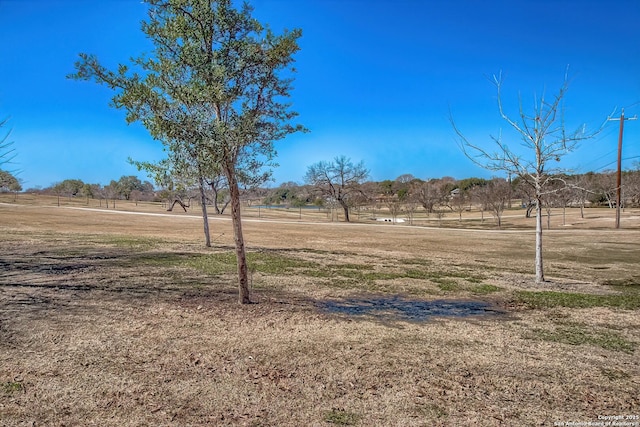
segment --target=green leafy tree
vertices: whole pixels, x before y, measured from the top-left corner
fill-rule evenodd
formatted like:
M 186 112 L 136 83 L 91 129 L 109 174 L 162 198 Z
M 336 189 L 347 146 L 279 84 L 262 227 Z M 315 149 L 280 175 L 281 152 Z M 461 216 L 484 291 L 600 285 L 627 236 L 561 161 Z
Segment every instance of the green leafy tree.
M 14 175 L 7 171 L 0 170 L 0 191 L 5 191 L 18 192 L 22 190 L 22 186 L 18 179 Z
M 119 194 L 126 200 L 130 200 L 132 192 L 136 190 L 140 191 L 144 191 L 144 186 L 141 180 L 135 176 L 132 175 L 128 176 L 123 176 L 117 181 L 118 189 Z
M 265 28 L 251 16 L 252 8 L 246 3 L 239 9 L 234 8 L 230 0 L 146 0 L 150 7 L 148 18 L 141 26 L 154 47 L 150 54 L 132 59 L 131 65 L 120 65 L 117 71 L 111 71 L 102 66 L 94 55 L 81 54 L 73 78 L 94 80 L 117 91 L 112 105 L 126 110 L 128 122 L 141 121 L 154 137 L 164 143 L 167 150 L 185 152 L 197 169 L 206 162 L 218 167 L 226 177 L 229 188 L 238 268 L 240 303 L 250 303 L 248 270 L 241 220 L 239 183 L 258 183 L 270 176 L 263 166 L 273 166 L 274 142 L 293 132 L 304 130 L 302 126 L 289 124 L 296 114 L 284 100 L 292 89 L 293 56 L 299 49 L 297 41 L 301 34 L 300 30 L 286 31 L 280 36 Z M 205 176 L 204 171 L 198 171 L 199 180 Z
M 83 189 L 84 185 L 83 181 L 79 179 L 68 179 L 61 182 L 65 188 L 65 192 L 68 197 L 74 197 L 81 193 Z

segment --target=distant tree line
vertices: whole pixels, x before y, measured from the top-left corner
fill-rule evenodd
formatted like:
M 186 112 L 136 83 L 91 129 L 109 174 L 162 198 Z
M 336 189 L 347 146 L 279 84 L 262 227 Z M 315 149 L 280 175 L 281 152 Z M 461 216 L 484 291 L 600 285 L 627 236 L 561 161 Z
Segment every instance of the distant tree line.
M 348 211 L 365 206 L 383 209 L 394 217 L 402 214 L 411 220 L 415 212 L 420 209 L 431 215 L 441 216 L 448 212 L 457 214 L 460 220 L 464 211 L 474 209 L 493 216 L 500 228 L 502 213 L 516 201 L 525 211 L 525 216 L 530 217 L 536 205 L 535 195 L 530 185 L 519 177 L 511 180 L 503 178 L 484 179 L 475 177 L 458 180 L 449 176 L 423 180 L 406 173 L 393 180 L 369 181 L 364 179 L 366 170 L 362 164 L 355 165 L 348 159 L 342 159 L 345 166 L 342 173 L 329 173 L 339 162 L 321 162 L 311 166 L 305 178 L 305 185 L 287 181 L 276 188 L 268 190 L 262 189 L 266 194 L 258 202 L 267 205 L 294 207 L 310 205 L 341 208 L 346 212 L 344 221 L 349 221 Z M 584 207 L 615 207 L 616 180 L 614 171 L 605 171 L 600 173 L 591 172 L 572 175 L 553 175 L 551 182 L 557 188 L 547 192 L 542 199 L 542 207 L 547 210 L 554 208 L 579 207 L 584 218 Z M 640 207 L 640 164 L 636 164 L 634 169 L 623 172 L 623 207 Z M 354 174 L 354 168 L 359 179 L 345 179 Z M 254 199 L 260 193 L 252 191 Z
M 25 192 L 54 195 L 58 196 L 58 202 L 60 198 L 75 198 L 98 199 L 105 202 L 105 206 L 108 208 L 110 203 L 115 207 L 115 200 L 146 201 L 159 201 L 158 195 L 154 188 L 153 184 L 148 181 L 141 181 L 137 176 L 123 176 L 118 180 L 113 180 L 107 185 L 86 183 L 79 179 L 66 179 L 60 182 L 57 182 L 46 188 L 29 188 Z
M 505 177 L 488 179 L 473 177 L 458 180 L 450 176 L 428 179 L 419 179 L 410 174 L 403 174 L 396 178 L 379 181 L 364 180 L 366 170 L 363 164 L 354 165 L 349 159 L 343 158 L 344 173 L 355 167 L 358 178 L 338 183 L 326 178 L 329 174 L 318 174 L 318 166 L 330 169 L 332 161 L 314 164 L 312 174 L 306 174 L 304 184 L 291 181 L 282 183 L 275 188 L 257 187 L 244 188 L 241 198 L 248 204 L 259 204 L 294 208 L 306 206 L 335 207 L 349 210 L 369 206 L 387 211 L 393 216 L 404 215 L 410 219 L 417 210 L 438 216 L 447 212 L 457 214 L 461 220 L 463 212 L 472 208 L 492 216 L 500 227 L 503 210 L 511 207 L 512 201 L 517 201 L 527 217 L 531 216 L 536 204 L 530 186 L 517 177 L 509 182 Z M 200 201 L 198 185 L 194 182 L 174 180 L 165 180 L 165 186 L 156 189 L 150 181 L 142 181 L 135 176 L 123 176 L 118 180 L 113 180 L 107 185 L 85 183 L 79 179 L 67 179 L 42 189 L 29 188 L 25 192 L 55 195 L 59 197 L 97 199 L 105 201 L 106 207 L 118 200 L 165 202 L 170 211 L 177 203 L 186 211 L 194 200 Z M 543 204 L 544 209 L 575 207 L 581 208 L 584 217 L 584 207 L 615 207 L 616 179 L 614 171 L 605 171 L 600 173 L 590 172 L 583 174 L 555 176 L 557 191 L 544 195 Z M 634 168 L 623 172 L 623 207 L 640 207 L 640 162 Z M 211 182 L 205 193 L 205 202 L 213 207 L 216 214 L 223 214 L 230 201 L 228 189 L 223 178 Z M 20 182 L 9 173 L 0 170 L 0 191 L 21 191 Z M 319 180 L 318 175 L 325 176 L 324 180 Z

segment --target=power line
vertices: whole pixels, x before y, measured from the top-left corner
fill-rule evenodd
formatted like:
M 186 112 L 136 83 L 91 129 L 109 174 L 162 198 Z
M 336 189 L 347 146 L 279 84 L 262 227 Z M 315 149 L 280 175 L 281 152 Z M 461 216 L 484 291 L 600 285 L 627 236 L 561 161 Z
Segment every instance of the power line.
M 617 162 L 617 160 L 614 160 L 600 167 L 593 170 L 593 172 L 596 172 L 605 168 Z M 640 155 L 636 156 L 628 157 L 626 157 L 621 160 L 623 161 L 631 160 L 633 159 L 640 158 Z
M 640 104 L 640 101 L 638 101 L 625 107 L 623 107 L 623 111 L 624 109 L 625 108 L 629 108 L 637 105 Z

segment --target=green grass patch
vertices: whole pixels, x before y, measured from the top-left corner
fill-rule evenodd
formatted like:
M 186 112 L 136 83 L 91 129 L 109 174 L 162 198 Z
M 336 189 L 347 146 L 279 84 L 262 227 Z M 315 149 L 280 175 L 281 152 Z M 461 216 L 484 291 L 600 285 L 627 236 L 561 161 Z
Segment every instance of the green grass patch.
M 255 268 L 255 271 L 267 274 L 283 274 L 295 271 L 302 268 L 309 268 L 314 266 L 318 266 L 318 264 L 314 262 L 303 260 L 293 257 L 287 256 L 277 252 L 262 251 L 260 252 L 251 252 L 247 254 L 247 260 L 251 268 Z M 235 268 L 235 253 L 231 253 L 232 263 Z
M 459 290 L 460 286 L 456 281 L 448 279 L 435 279 L 437 280 L 433 280 L 437 283 L 438 288 L 442 291 L 449 292 L 454 292 Z
M 343 409 L 335 408 L 331 409 L 333 410 L 325 412 L 325 413 L 323 418 L 325 422 L 337 425 L 344 425 L 342 426 L 355 425 L 361 417 L 356 414 Z
M 559 307 L 577 308 L 608 307 L 618 308 L 632 310 L 640 308 L 640 293 L 630 292 L 619 294 L 601 295 L 547 291 L 536 292 L 534 291 L 517 291 L 515 295 L 516 302 L 523 304 L 528 307 L 537 309 Z
M 10 381 L 6 382 L 0 383 L 0 389 L 4 395 L 12 395 L 16 393 L 18 393 L 24 390 L 24 387 L 21 382 L 15 381 Z
M 361 263 L 325 264 L 304 259 L 288 252 L 263 250 L 247 253 L 247 261 L 252 272 L 270 275 L 297 275 L 330 280 L 331 284 L 339 282 L 339 287 L 363 287 L 381 289 L 381 282 L 397 279 L 414 279 L 428 281 L 439 286 L 442 291 L 459 291 L 462 287 L 457 279 L 461 279 L 473 284 L 482 282 L 483 277 L 466 271 L 434 271 L 423 267 L 429 263 L 420 264 L 412 263 L 412 268 L 404 269 L 405 261 L 399 260 L 400 265 L 377 265 L 373 263 Z M 162 252 L 149 251 L 128 256 L 128 265 L 148 265 L 167 268 L 190 268 L 210 276 L 218 276 L 236 273 L 236 256 L 234 251 L 216 252 L 212 253 Z M 301 251 L 302 256 L 308 251 Z
M 217 276 L 225 274 L 230 274 L 236 271 L 237 266 L 236 261 L 235 254 L 231 252 L 222 252 L 220 253 L 191 256 L 184 259 L 180 264 L 182 266 L 192 268 L 211 276 Z
M 635 351 L 636 343 L 628 340 L 616 333 L 610 331 L 593 329 L 591 331 L 587 326 L 578 324 L 569 324 L 567 325 L 557 326 L 555 330 L 535 329 L 532 332 L 534 338 L 542 340 L 572 345 L 594 345 L 608 350 L 622 352 L 631 354 Z

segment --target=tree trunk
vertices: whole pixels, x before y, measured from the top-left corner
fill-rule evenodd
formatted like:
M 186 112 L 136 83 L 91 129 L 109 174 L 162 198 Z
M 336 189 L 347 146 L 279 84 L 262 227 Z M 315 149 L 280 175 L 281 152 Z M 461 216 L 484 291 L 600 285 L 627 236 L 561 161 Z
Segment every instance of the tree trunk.
M 531 213 L 534 207 L 535 207 L 534 203 L 530 200 L 525 204 L 523 201 L 523 203 L 526 207 L 526 211 L 525 216 L 526 218 L 530 218 L 531 217 Z
M 215 211 L 216 214 L 220 216 L 221 212 L 218 206 L 218 190 L 216 186 L 213 181 L 210 184 L 213 194 L 213 204 Z
M 201 200 L 202 214 L 203 220 L 203 224 L 205 239 L 205 247 L 211 247 L 211 243 L 209 226 L 206 202 L 206 197 L 204 189 L 204 180 L 200 175 L 199 180 L 199 188 Z
M 551 228 L 551 210 L 549 207 L 547 210 L 546 208 L 547 214 L 547 229 L 550 230 Z
M 542 245 L 542 235 L 543 231 L 542 226 L 542 200 L 538 198 L 536 201 L 536 236 L 535 257 L 535 261 L 536 283 L 540 284 L 544 282 L 543 262 Z
M 170 212 L 171 212 L 176 204 L 178 204 L 183 208 L 184 212 L 187 212 L 187 208 L 185 204 L 180 200 L 176 198 L 172 203 L 171 206 L 166 210 Z
M 240 203 L 240 193 L 233 165 L 226 165 L 225 170 L 228 181 L 231 200 L 231 212 L 234 234 L 235 246 L 237 261 L 237 267 L 239 283 L 239 302 L 242 304 L 251 304 L 250 295 L 248 273 L 248 267 L 247 263 L 242 229 Z
M 230 202 L 230 200 L 227 200 L 221 207 L 218 206 L 218 212 L 221 216 L 223 214 Z
M 349 208 L 347 204 L 342 200 L 340 200 L 340 203 L 344 211 L 345 218 L 345 222 L 350 222 L 349 213 Z

